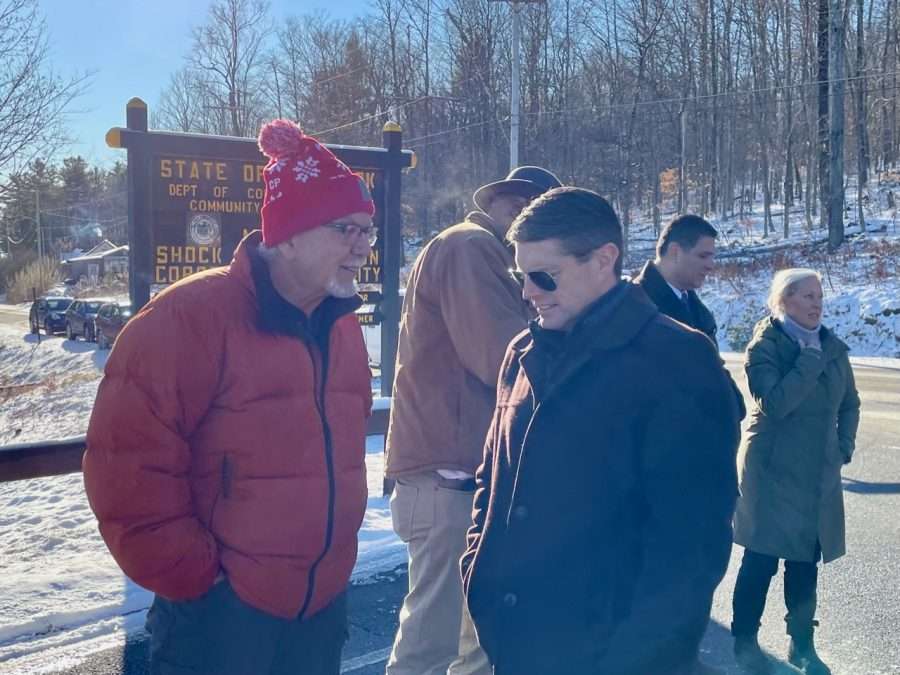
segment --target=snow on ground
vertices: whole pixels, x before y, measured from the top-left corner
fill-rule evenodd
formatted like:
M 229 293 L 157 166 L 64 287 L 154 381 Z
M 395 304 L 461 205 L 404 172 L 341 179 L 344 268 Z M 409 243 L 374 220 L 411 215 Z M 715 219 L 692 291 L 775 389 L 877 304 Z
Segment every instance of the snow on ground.
M 35 659 L 41 664 L 28 673 L 50 672 L 82 650 L 101 648 L 141 629 L 151 594 L 129 581 L 116 567 L 100 538 L 83 491 L 81 475 L 75 475 L 0 484 L 0 546 L 4 568 L 0 580 L 0 673 L 13 658 L 17 670 L 25 660 Z M 900 235 L 895 211 L 871 214 L 867 234 L 850 227 L 850 239 L 837 256 L 825 260 L 821 232 L 806 233 L 801 214 L 792 215 L 791 236 L 785 239 L 776 232 L 782 222 L 775 206 L 776 231 L 763 238 L 760 213 L 720 223 L 720 267 L 700 293 L 719 321 L 722 351 L 742 351 L 757 320 L 765 315 L 765 298 L 774 270 L 789 266 L 812 266 L 823 272 L 826 297 L 825 323 L 850 344 L 855 362 L 900 369 L 900 334 Z M 0 325 L 0 445 L 84 435 L 107 353 L 90 344 L 27 334 L 27 311 L 6 306 L 1 309 L 22 314 L 21 326 Z M 405 548 L 392 531 L 388 499 L 381 497 L 383 437 L 369 437 L 366 447 L 370 498 L 359 540 L 359 558 L 353 578 L 359 583 L 406 561 Z M 648 223 L 633 224 L 632 267 L 637 267 L 652 254 L 653 236 Z M 371 363 L 380 363 L 380 330 L 368 327 L 365 332 Z M 417 251 L 411 246 L 406 258 L 412 262 Z
M 107 552 L 84 494 L 81 474 L 0 484 L 0 549 L 3 559 L 3 573 L 0 577 L 0 673 L 4 662 L 105 636 L 113 637 L 140 630 L 152 595 L 125 577 Z M 39 344 L 36 337 L 25 333 L 23 328 L 0 326 L 0 385 L 27 385 L 5 401 L 0 389 L 0 445 L 83 435 L 107 353 L 97 350 L 95 345 L 42 336 Z M 407 561 L 405 547 L 392 530 L 388 498 L 381 497 L 383 470 L 383 436 L 371 436 L 366 440 L 369 497 L 365 519 L 359 535 L 359 558 L 352 578 L 360 584 L 380 572 L 391 570 Z
M 0 577 L 0 673 L 5 662 L 64 645 L 70 645 L 103 636 L 124 638 L 126 634 L 140 631 L 153 594 L 129 580 L 112 560 L 98 532 L 84 493 L 81 474 L 0 484 L 0 548 L 4 555 L 3 573 Z M 382 496 L 383 436 L 372 436 L 367 439 L 367 458 L 369 497 L 364 522 L 359 535 L 359 556 L 352 580 L 363 584 L 380 572 L 392 570 L 406 561 L 406 547 L 393 533 L 388 498 Z
M 846 241 L 834 255 L 826 255 L 826 233 L 822 230 L 808 231 L 802 209 L 796 208 L 790 212 L 790 235 L 784 238 L 782 228 L 783 206 L 772 205 L 774 228 L 764 237 L 762 207 L 756 203 L 753 213 L 726 221 L 710 219 L 720 232 L 717 242 L 717 268 L 699 293 L 718 321 L 720 348 L 726 351 L 743 351 L 757 321 L 767 314 L 765 302 L 774 272 L 787 267 L 810 267 L 822 273 L 825 298 L 823 322 L 850 346 L 852 355 L 900 358 L 900 211 L 886 208 L 888 188 L 898 192 L 898 185 L 871 190 L 872 206 L 866 213 L 866 232 L 853 223 L 846 228 Z M 632 226 L 632 237 L 640 243 L 633 245 L 628 266 L 637 271 L 646 259 L 653 257 L 655 240 L 650 222 Z M 848 219 L 856 216 L 855 187 L 847 193 Z M 670 214 L 662 220 L 666 222 L 675 215 Z
M 822 321 L 850 346 L 852 355 L 867 356 L 900 357 L 900 276 L 881 278 L 869 277 L 862 265 L 852 265 L 840 270 L 823 273 L 823 287 L 825 298 L 825 307 Z M 709 281 L 700 294 L 719 323 L 719 340 L 721 349 L 728 351 L 743 351 L 757 321 L 767 315 L 766 300 L 773 270 L 765 269 L 745 276 L 737 285 L 733 279 L 723 279 L 721 273 Z M 898 240 L 896 255 L 900 256 L 900 240 Z
M 25 324 L 28 318 L 23 318 L 23 327 L 18 329 L 0 325 L 0 387 L 12 387 L 16 390 L 5 397 L 0 392 L 0 445 L 18 442 L 64 438 L 83 434 L 91 411 L 100 377 L 108 352 L 97 350 L 94 344 L 65 340 L 59 337 L 40 336 L 28 334 Z
M 70 645 L 101 636 L 123 635 L 141 630 L 145 614 L 153 595 L 126 578 L 107 552 L 84 494 L 81 474 L 0 484 L 0 548 L 4 556 L 3 573 L 0 577 L 0 673 L 4 662 L 63 645 Z M 370 495 L 363 525 L 359 535 L 359 557 L 353 576 L 354 583 L 364 583 L 380 572 L 394 569 L 406 561 L 406 548 L 392 531 L 388 498 L 381 496 L 383 436 L 372 436 L 367 442 L 367 463 Z

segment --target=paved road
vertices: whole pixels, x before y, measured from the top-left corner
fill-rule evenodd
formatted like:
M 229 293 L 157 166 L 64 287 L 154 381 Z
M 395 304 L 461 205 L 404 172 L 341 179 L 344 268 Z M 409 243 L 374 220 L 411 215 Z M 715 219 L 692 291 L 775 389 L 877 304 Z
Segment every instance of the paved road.
M 837 675 L 900 675 L 900 559 L 900 398 L 900 368 L 854 366 L 854 370 L 862 400 L 862 418 L 854 460 L 844 471 L 848 555 L 822 568 L 820 574 L 818 618 L 821 622 L 817 638 L 821 653 Z M 759 642 L 773 654 L 786 655 L 788 641 L 784 631 L 783 587 L 780 573 L 770 591 Z M 730 620 L 730 601 L 742 549 L 735 547 L 728 572 L 717 593 L 712 614 L 713 621 L 728 627 Z M 724 666 L 730 662 L 730 640 L 720 641 L 711 628 L 705 646 L 713 649 L 708 661 Z M 741 357 L 729 358 L 729 364 L 747 396 L 743 375 L 737 376 Z
M 897 675 L 900 671 L 900 545 L 900 415 L 900 368 L 855 367 L 864 406 L 856 458 L 844 471 L 848 526 L 848 556 L 825 567 L 821 574 L 818 642 L 822 656 L 832 665 L 835 675 Z M 406 581 L 402 569 L 371 584 L 351 589 L 351 639 L 346 648 L 344 672 L 359 675 L 381 674 L 395 628 Z M 146 637 L 138 631 L 126 645 L 106 649 L 85 658 L 73 651 L 44 655 L 40 670 L 23 663 L 0 664 L 0 673 L 56 673 L 68 675 L 146 675 Z M 710 626 L 702 647 L 703 660 L 723 668 L 730 675 L 739 674 L 731 656 L 731 642 L 727 629 L 730 619 L 730 594 L 733 588 L 741 549 L 735 548 L 729 570 L 716 596 Z M 764 647 L 777 656 L 786 653 L 787 641 L 783 628 L 782 584 L 778 577 L 771 589 L 760 640 Z M 739 356 L 728 357 L 728 364 L 743 387 Z

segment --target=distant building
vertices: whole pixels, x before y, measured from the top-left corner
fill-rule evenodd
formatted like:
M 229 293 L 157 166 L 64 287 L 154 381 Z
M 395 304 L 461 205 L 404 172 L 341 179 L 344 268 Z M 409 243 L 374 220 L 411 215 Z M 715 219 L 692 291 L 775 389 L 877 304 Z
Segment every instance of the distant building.
M 67 259 L 62 264 L 65 278 L 76 281 L 86 278 L 94 283 L 109 275 L 116 274 L 126 274 L 128 270 L 128 246 L 117 246 L 104 239 L 100 244 L 81 255 Z

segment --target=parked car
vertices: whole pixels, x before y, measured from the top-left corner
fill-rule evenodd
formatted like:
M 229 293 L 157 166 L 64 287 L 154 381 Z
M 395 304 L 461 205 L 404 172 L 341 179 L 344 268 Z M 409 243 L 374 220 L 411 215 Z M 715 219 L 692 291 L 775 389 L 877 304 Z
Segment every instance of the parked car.
M 59 296 L 38 297 L 32 304 L 29 315 L 30 330 L 32 334 L 37 334 L 42 328 L 48 336 L 65 330 L 66 322 L 65 313 L 72 302 L 71 298 Z
M 100 306 L 94 322 L 96 339 L 99 349 L 106 349 L 111 347 L 119 332 L 130 317 L 132 313 L 130 305 L 126 302 L 121 303 L 109 302 Z
M 87 341 L 92 342 L 95 338 L 95 327 L 94 322 L 100 306 L 109 301 L 105 299 L 76 299 L 69 307 L 66 312 L 66 335 L 69 340 L 75 340 L 80 335 Z

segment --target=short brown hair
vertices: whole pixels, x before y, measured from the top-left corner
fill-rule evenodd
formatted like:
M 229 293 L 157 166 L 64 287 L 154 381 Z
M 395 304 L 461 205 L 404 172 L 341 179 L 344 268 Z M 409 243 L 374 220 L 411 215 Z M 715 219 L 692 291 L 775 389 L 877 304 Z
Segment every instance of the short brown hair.
M 715 239 L 718 235 L 718 231 L 705 219 L 696 215 L 687 214 L 674 219 L 664 227 L 657 242 L 656 252 L 659 257 L 665 256 L 671 243 L 678 243 L 681 248 L 685 250 L 691 249 L 696 245 L 700 238 L 706 236 Z
M 609 242 L 615 244 L 620 252 L 614 267 L 615 275 L 620 276 L 622 269 L 622 229 L 618 217 L 609 202 L 598 194 L 588 189 L 566 186 L 548 191 L 531 202 L 514 221 L 507 235 L 509 242 L 531 242 L 556 239 L 564 253 L 582 259 Z

